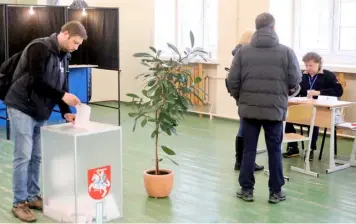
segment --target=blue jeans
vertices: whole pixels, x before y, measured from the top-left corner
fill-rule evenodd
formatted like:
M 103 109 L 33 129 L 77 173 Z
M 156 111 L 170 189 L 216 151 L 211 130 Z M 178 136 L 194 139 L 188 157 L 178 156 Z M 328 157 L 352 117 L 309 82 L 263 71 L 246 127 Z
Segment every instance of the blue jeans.
M 36 200 L 40 193 L 39 178 L 40 174 L 41 154 L 40 131 L 40 127 L 44 125 L 46 121 L 38 121 L 16 109 L 9 107 L 7 109 L 10 122 L 11 133 L 11 137 L 14 142 L 14 149 L 13 172 L 12 181 L 14 197 L 13 204 L 16 205 L 23 202 Z
M 283 125 L 282 121 L 254 120 L 256 119 L 245 119 L 243 128 L 245 133 L 244 140 L 244 148 L 242 161 L 240 173 L 239 178 L 239 183 L 243 190 L 254 190 L 255 180 L 254 176 L 255 166 L 256 150 L 260 132 L 262 126 L 265 133 L 265 139 L 267 147 L 268 155 L 269 170 L 270 174 L 269 181 L 268 185 L 271 192 L 280 192 L 283 185 L 285 184 L 283 174 L 282 160 L 281 147 L 283 135 Z

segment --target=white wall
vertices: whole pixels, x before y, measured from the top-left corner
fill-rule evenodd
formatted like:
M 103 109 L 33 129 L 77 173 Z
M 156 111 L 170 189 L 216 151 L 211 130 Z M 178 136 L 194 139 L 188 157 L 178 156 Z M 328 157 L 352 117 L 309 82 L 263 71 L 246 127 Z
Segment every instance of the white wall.
M 87 3 L 91 6 L 120 7 L 120 35 L 119 39 L 120 49 L 120 67 L 122 71 L 121 74 L 121 100 L 124 101 L 131 100 L 125 95 L 130 92 L 137 93 L 140 89 L 140 82 L 135 80 L 135 76 L 146 71 L 144 67 L 140 65 L 138 60 L 132 57 L 134 53 L 142 51 L 147 51 L 148 47 L 153 45 L 154 23 L 154 0 L 99 0 L 87 0 Z M 110 71 L 94 69 L 93 72 L 93 88 L 92 101 L 117 100 L 117 80 L 118 76 L 116 71 Z

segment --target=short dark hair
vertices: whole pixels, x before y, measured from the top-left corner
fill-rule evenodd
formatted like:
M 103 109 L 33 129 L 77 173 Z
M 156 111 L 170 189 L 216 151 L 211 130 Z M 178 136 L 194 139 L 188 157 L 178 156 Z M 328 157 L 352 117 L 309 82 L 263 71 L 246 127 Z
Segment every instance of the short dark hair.
M 266 12 L 257 16 L 255 20 L 255 25 L 256 29 L 260 29 L 266 27 L 274 27 L 275 25 L 275 20 L 272 14 Z
M 302 59 L 304 63 L 305 63 L 312 60 L 313 62 L 314 60 L 314 62 L 319 64 L 319 71 L 322 67 L 323 60 L 322 59 L 322 58 L 318 53 L 314 52 L 308 52 L 308 53 L 304 55 Z
M 84 39 L 86 40 L 88 38 L 86 30 L 84 26 L 78 21 L 71 21 L 69 22 L 68 22 L 61 27 L 61 32 L 63 32 L 67 31 L 69 34 L 69 36 L 79 36 Z

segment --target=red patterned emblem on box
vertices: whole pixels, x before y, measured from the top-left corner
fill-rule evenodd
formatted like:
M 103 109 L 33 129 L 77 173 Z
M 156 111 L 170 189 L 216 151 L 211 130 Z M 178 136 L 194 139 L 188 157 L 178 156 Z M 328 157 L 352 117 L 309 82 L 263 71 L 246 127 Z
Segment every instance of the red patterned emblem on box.
M 111 186 L 111 166 L 105 166 L 103 167 L 95 168 L 88 170 L 88 192 L 91 198 L 98 200 L 105 198 L 109 193 Z

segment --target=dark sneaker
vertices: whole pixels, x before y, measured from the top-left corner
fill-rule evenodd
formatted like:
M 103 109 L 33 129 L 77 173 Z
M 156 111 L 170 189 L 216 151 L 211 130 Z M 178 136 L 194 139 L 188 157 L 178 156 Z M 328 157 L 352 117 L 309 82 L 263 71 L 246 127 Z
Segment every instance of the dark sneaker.
M 255 171 L 259 171 L 264 170 L 264 166 L 260 165 L 262 166 L 255 164 Z M 241 163 L 237 162 L 235 164 L 234 170 L 238 171 L 238 169 L 239 171 L 241 167 Z
M 43 210 L 43 199 L 39 196 L 37 196 L 36 200 L 32 201 L 29 201 L 28 204 L 29 208 L 34 209 L 41 211 Z
M 299 149 L 294 147 L 288 147 L 287 150 L 288 151 L 282 154 L 284 158 L 288 158 L 297 157 L 299 156 Z
M 264 166 L 262 164 L 261 166 L 256 164 L 255 165 L 255 171 L 260 171 L 264 170 Z
M 253 190 L 241 190 L 243 189 L 239 190 L 236 194 L 237 197 L 240 198 L 245 201 L 250 202 L 254 201 L 253 194 Z
M 27 203 L 21 203 L 12 208 L 12 212 L 15 217 L 24 222 L 35 222 L 37 218 L 35 213 L 30 209 Z
M 282 201 L 286 200 L 286 198 L 285 194 L 281 191 L 277 193 L 275 192 L 270 192 L 269 201 L 268 199 L 269 203 L 276 204 Z

